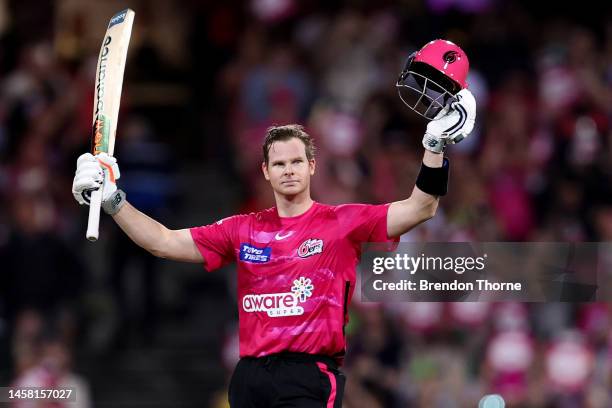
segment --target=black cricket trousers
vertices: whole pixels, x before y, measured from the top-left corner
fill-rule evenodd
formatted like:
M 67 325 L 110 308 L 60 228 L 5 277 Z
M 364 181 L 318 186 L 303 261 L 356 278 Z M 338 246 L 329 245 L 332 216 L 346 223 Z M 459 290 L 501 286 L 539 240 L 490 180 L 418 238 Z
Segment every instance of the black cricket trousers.
M 339 370 L 335 360 L 326 356 L 297 353 L 281 353 L 258 358 L 245 357 L 239 361 L 232 376 L 229 387 L 229 400 L 231 408 L 341 408 L 346 376 Z

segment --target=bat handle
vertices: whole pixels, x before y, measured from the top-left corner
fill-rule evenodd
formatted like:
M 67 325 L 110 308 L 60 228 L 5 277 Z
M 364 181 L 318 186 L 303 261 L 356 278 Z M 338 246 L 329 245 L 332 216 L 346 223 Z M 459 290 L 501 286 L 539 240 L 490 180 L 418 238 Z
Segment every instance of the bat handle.
M 100 188 L 96 190 L 91 192 L 89 211 L 87 232 L 86 233 L 86 237 L 89 241 L 93 242 L 97 241 L 99 234 L 99 227 L 100 213 L 102 198 L 102 194 L 103 186 L 100 186 Z

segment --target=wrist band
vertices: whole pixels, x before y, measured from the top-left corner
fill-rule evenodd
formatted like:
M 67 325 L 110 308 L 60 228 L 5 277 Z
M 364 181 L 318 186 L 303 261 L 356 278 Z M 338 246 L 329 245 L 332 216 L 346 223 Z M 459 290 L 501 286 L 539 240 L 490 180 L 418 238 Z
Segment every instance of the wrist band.
M 430 135 L 426 133 L 422 141 L 423 147 L 428 150 L 439 154 L 444 152 L 447 143 L 445 139 L 441 139 Z
M 447 193 L 449 173 L 449 160 L 444 157 L 442 167 L 436 168 L 429 167 L 422 163 L 416 182 L 416 186 L 422 191 L 428 194 L 436 196 L 442 196 Z
M 115 215 L 121 208 L 126 202 L 126 195 L 124 191 L 118 189 L 106 200 L 102 203 L 102 207 L 105 212 L 110 215 Z

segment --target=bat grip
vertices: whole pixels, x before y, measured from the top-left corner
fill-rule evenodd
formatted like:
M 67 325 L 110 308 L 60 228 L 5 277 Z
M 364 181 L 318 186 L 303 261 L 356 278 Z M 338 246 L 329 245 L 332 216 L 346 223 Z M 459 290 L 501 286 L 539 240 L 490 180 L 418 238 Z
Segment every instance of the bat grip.
M 102 199 L 102 195 L 103 185 L 98 189 L 92 192 L 90 198 L 89 214 L 88 219 L 88 224 L 87 228 L 86 237 L 89 241 L 93 242 L 97 241 L 99 234 L 99 228 L 100 212 Z

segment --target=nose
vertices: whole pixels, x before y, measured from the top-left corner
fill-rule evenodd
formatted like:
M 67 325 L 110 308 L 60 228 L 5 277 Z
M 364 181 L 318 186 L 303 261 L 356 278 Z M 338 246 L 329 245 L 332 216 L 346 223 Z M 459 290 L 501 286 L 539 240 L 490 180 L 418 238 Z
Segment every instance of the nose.
M 287 164 L 289 165 L 285 166 L 284 173 L 286 175 L 293 175 L 294 173 L 293 165 L 291 164 Z

